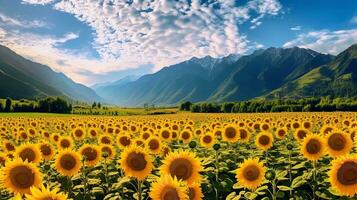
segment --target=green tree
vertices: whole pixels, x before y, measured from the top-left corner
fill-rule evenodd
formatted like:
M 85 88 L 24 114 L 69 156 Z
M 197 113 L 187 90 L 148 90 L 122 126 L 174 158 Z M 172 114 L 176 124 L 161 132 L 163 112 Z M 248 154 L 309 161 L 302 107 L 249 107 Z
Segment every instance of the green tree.
M 5 111 L 6 112 L 10 112 L 12 108 L 12 99 L 11 98 L 7 98 L 5 104 L 4 112 Z

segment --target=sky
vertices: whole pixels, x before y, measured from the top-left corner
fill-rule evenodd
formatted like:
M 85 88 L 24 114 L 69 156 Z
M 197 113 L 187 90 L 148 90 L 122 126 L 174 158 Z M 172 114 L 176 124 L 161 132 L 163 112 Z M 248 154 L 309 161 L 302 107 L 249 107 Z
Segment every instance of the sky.
M 89 86 L 98 83 L 114 81 L 129 75 L 141 75 L 155 72 L 164 67 L 184 61 L 194 57 L 203 57 L 208 55 L 214 57 L 222 57 L 231 54 L 246 55 L 257 49 L 272 47 L 281 47 L 286 48 L 297 46 L 335 55 L 351 45 L 357 43 L 357 0 L 216 0 L 0 0 L 0 44 L 8 47 L 24 57 L 49 66 L 55 71 L 64 73 L 75 81 Z

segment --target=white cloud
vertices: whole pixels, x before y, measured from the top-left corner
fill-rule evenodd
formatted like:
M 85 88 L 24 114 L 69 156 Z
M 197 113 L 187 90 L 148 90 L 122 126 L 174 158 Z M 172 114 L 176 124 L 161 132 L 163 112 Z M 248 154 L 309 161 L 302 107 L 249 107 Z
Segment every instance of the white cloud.
M 353 24 L 357 24 L 357 16 L 353 16 L 350 22 Z
M 26 20 L 19 20 L 8 16 L 1 13 L 0 14 L 0 25 L 4 25 L 17 27 L 26 28 L 40 28 L 48 26 L 45 22 L 37 20 L 28 21 Z
M 287 48 L 295 46 L 299 46 L 299 47 L 312 49 L 319 52 L 332 54 L 335 55 L 341 52 L 353 44 L 357 44 L 357 29 L 351 29 L 349 30 L 343 30 L 333 31 L 325 30 L 315 31 L 298 35 L 297 38 L 284 44 L 283 47 Z
M 239 24 L 250 23 L 254 28 L 260 25 L 263 18 L 269 15 L 277 15 L 281 9 L 281 4 L 276 0 L 253 0 L 240 7 L 234 7 L 235 0 L 211 0 L 203 4 L 198 0 L 189 1 L 185 0 L 179 0 L 175 1 L 165 0 L 148 1 L 144 0 L 123 1 L 103 0 L 94 1 L 80 0 L 22 0 L 30 4 L 51 4 L 53 8 L 73 15 L 81 21 L 89 25 L 95 33 L 93 46 L 100 56 L 100 60 L 89 60 L 106 65 L 91 68 L 92 62 L 88 68 L 102 73 L 150 63 L 155 64 L 155 71 L 165 66 L 186 60 L 192 57 L 202 57 L 208 55 L 219 57 L 234 53 L 243 54 L 251 48 L 255 48 L 255 44 L 248 41 L 246 37 L 239 32 Z M 67 57 L 71 57 L 70 52 L 66 52 Z M 53 50 L 58 52 L 52 44 Z M 116 68 L 111 65 L 116 63 Z
M 290 30 L 295 31 L 300 31 L 301 30 L 301 26 L 296 26 L 291 28 L 290 29 Z

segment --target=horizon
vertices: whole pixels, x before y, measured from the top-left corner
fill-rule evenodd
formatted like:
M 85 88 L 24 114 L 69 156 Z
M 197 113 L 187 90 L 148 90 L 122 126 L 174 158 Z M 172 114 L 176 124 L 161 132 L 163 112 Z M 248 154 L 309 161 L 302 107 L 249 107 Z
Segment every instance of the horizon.
M 247 55 L 258 49 L 266 49 L 270 47 L 281 48 L 297 47 L 310 49 L 322 53 L 336 55 L 350 46 L 357 43 L 357 3 L 353 1 L 346 1 L 342 4 L 337 1 L 313 1 L 308 6 L 308 1 L 298 3 L 274 0 L 254 1 L 185 1 L 178 3 L 168 3 L 164 1 L 157 1 L 145 4 L 139 2 L 123 3 L 112 1 L 101 1 L 97 4 L 92 2 L 51 0 L 27 0 L 17 1 L 5 0 L 0 2 L 0 44 L 31 60 L 48 66 L 57 72 L 61 72 L 76 82 L 89 86 L 97 84 L 116 81 L 127 76 L 140 76 L 156 72 L 164 67 L 176 64 L 190 59 L 194 57 L 201 58 L 207 56 L 217 58 L 235 54 L 240 56 Z M 83 10 L 85 6 L 90 10 Z

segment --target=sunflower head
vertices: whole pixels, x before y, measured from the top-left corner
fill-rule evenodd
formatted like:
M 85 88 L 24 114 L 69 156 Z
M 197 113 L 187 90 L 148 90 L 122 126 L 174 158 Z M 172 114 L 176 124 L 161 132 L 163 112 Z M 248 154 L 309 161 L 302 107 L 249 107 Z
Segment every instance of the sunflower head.
M 255 144 L 261 149 L 265 151 L 269 149 L 273 146 L 273 137 L 271 133 L 267 132 L 260 132 L 256 137 Z
M 222 134 L 223 140 L 229 142 L 233 143 L 238 141 L 240 136 L 240 134 L 236 128 L 237 127 L 233 126 L 230 125 L 225 127 Z
M 201 180 L 201 177 L 199 173 L 204 168 L 202 168 L 200 160 L 198 159 L 194 153 L 186 151 L 178 151 L 176 152 L 171 152 L 166 156 L 160 169 L 162 175 L 163 174 L 168 174 L 181 180 L 185 181 L 190 185 Z
M 40 143 L 39 142 L 38 147 L 41 153 L 43 159 L 48 161 L 52 159 L 55 153 L 55 151 L 53 147 L 49 143 L 45 142 L 44 143 Z
M 82 146 L 79 151 L 82 157 L 83 160 L 84 158 L 85 165 L 90 166 L 95 166 L 98 162 L 100 160 L 101 156 L 100 148 L 94 145 L 86 144 Z
M 329 154 L 329 155 L 333 157 L 337 157 L 343 155 L 347 155 L 350 151 L 352 149 L 353 143 L 351 139 L 348 135 L 341 131 L 331 131 L 326 137 L 325 135 L 326 143 L 327 150 Z
M 39 170 L 35 165 L 35 164 L 27 162 L 28 161 L 23 161 L 20 159 L 16 159 L 16 160 L 6 163 L 6 166 L 2 169 L 3 175 L 3 180 L 2 181 L 5 188 L 11 192 L 15 193 L 26 194 L 24 193 L 29 194 L 30 192 L 30 188 L 34 186 L 37 187 L 41 184 L 42 180 L 42 175 Z
M 59 188 L 54 188 L 52 189 L 48 187 L 46 189 L 46 187 L 42 185 L 42 186 L 38 188 L 36 187 L 32 187 L 30 188 L 31 194 L 26 194 L 26 199 L 29 200 L 67 200 L 67 195 L 66 195 L 63 193 L 59 192 Z
M 357 194 L 357 157 L 356 155 L 350 156 L 352 155 L 344 157 L 345 156 L 343 156 L 336 159 L 332 162 L 332 166 L 329 172 L 329 179 L 332 187 L 334 188 L 342 195 L 351 197 Z
M 147 147 L 151 152 L 151 153 L 155 154 L 159 154 L 161 151 L 162 144 L 161 143 L 159 138 L 155 136 L 153 136 L 149 137 L 146 141 L 146 145 Z
M 35 163 L 39 163 L 41 160 L 41 153 L 37 146 L 34 144 L 24 144 L 19 147 L 18 147 L 16 151 L 16 155 L 24 161 L 26 160 L 29 162 Z
M 325 143 L 323 137 L 320 136 L 315 134 L 308 134 L 303 140 L 301 147 L 301 152 L 308 160 L 312 160 L 315 161 L 319 159 L 324 155 L 325 151 Z
M 72 150 L 68 149 L 64 150 L 61 150 L 57 156 L 56 159 L 54 166 L 54 167 L 61 175 L 66 176 L 71 176 L 75 175 L 79 172 L 81 165 L 80 155 Z
M 151 172 L 153 168 L 153 166 L 152 161 L 150 157 L 143 148 L 139 147 L 131 146 L 127 148 L 122 152 L 121 157 L 120 163 L 121 167 L 124 171 L 127 176 L 136 178 L 139 180 L 144 180 Z
M 114 146 L 108 145 L 100 145 L 100 149 L 102 153 L 102 157 L 107 159 L 111 160 L 113 159 L 115 155 L 115 151 L 113 147 Z M 104 156 L 104 152 L 107 156 L 104 157 L 103 154 Z
M 195 183 L 190 186 L 189 186 L 188 190 L 188 194 L 189 200 L 202 200 L 203 195 L 202 192 L 200 185 L 197 183 Z
M 186 200 L 189 198 L 187 194 L 188 189 L 187 185 L 183 182 L 178 180 L 174 177 L 174 178 L 168 175 L 163 175 L 163 176 L 153 183 L 151 189 L 150 194 L 150 198 L 154 200 Z
M 209 148 L 213 146 L 215 142 L 215 138 L 213 134 L 211 133 L 207 133 L 203 135 L 202 135 L 200 139 L 200 144 L 204 147 Z
M 264 180 L 266 169 L 261 161 L 260 163 L 258 158 L 251 159 L 253 158 L 250 158 L 245 160 L 244 161 L 239 167 L 236 171 L 236 176 L 237 180 L 240 184 L 246 188 L 254 190 L 262 184 Z

